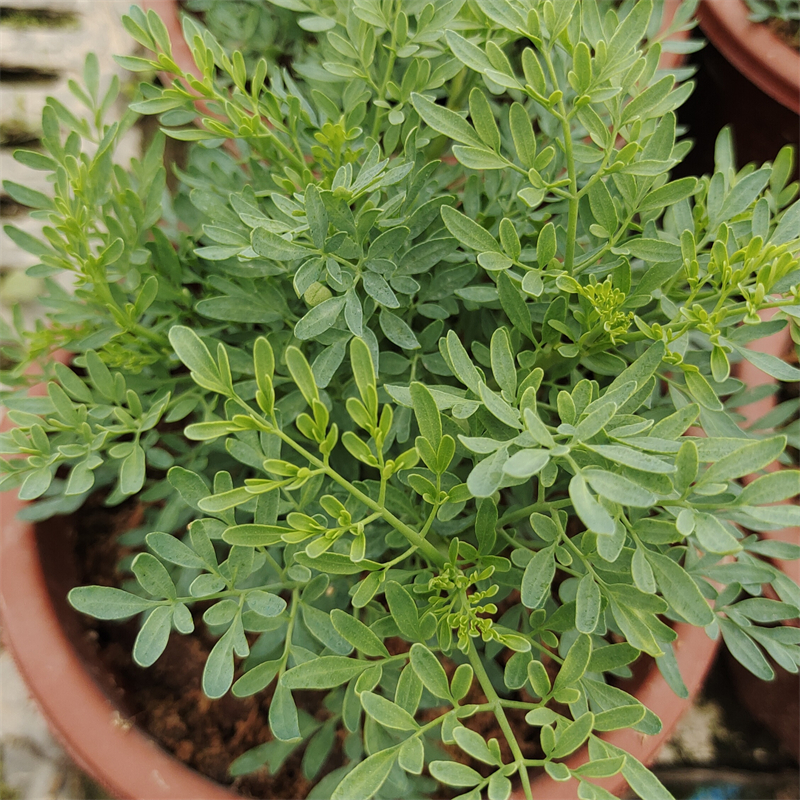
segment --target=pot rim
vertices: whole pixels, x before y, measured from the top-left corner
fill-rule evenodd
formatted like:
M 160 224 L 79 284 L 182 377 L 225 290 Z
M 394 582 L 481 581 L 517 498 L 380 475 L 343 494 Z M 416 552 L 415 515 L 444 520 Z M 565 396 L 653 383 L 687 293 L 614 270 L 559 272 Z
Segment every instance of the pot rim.
M 766 24 L 752 22 L 749 18 L 749 9 L 743 0 L 702 0 L 697 13 L 701 29 L 707 38 L 734 67 L 761 90 L 796 114 L 800 114 L 800 51 L 795 50 L 778 37 Z

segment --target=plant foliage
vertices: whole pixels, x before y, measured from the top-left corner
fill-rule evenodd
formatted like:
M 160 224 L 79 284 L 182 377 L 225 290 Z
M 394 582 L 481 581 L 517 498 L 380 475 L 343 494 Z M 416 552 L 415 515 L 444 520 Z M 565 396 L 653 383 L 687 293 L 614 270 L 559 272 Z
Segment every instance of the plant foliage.
M 46 223 L 42 240 L 11 227 L 9 235 L 41 260 L 31 271 L 46 280 L 49 325 L 26 331 L 21 320 L 3 329 L 7 414 L 17 426 L 3 437 L 3 488 L 19 487 L 31 520 L 71 511 L 99 489 L 110 507 L 134 495 L 146 508 L 146 526 L 125 536 L 143 549 L 131 565 L 134 588 L 79 587 L 69 594 L 75 608 L 103 619 L 142 618 L 132 658 L 145 667 L 157 661 L 172 633 L 188 634 L 201 619 L 218 638 L 202 673 L 208 697 L 273 691 L 269 720 L 273 738 L 235 761 L 232 774 L 277 768 L 299 747 L 307 777 L 317 778 L 342 728 L 345 765 L 322 776 L 313 796 L 343 798 L 428 796 L 442 784 L 462 790 L 462 800 L 507 800 L 516 780 L 529 798 L 531 769 L 542 768 L 556 781 L 575 780 L 582 800 L 611 797 L 593 780 L 621 773 L 641 798 L 670 797 L 643 764 L 601 738 L 616 728 L 656 734 L 659 718 L 615 683 L 637 658 L 652 657 L 677 695 L 687 695 L 675 658 L 675 622 L 702 626 L 753 673 L 770 680 L 774 663 L 797 673 L 800 656 L 798 629 L 773 624 L 799 615 L 800 589 L 767 559 L 798 557 L 798 547 L 761 539 L 757 533 L 798 524 L 797 470 L 766 471 L 799 438 L 790 400 L 745 431 L 734 409 L 765 394 L 731 376 L 731 365 L 744 358 L 780 381 L 800 380 L 799 369 L 747 346 L 800 318 L 800 206 L 788 147 L 770 165 L 735 168 L 729 131 L 718 138 L 714 176 L 669 178 L 691 145 L 680 138 L 675 113 L 693 86 L 659 69 L 661 5 L 567 0 L 408 2 L 279 0 L 306 44 L 285 46 L 292 67 L 227 53 L 214 35 L 187 16 L 183 27 L 197 67 L 186 73 L 175 63 L 163 22 L 134 8 L 125 27 L 151 55 L 118 59 L 128 70 L 169 75 L 162 88 L 143 83 L 130 114 L 157 114 L 162 128 L 142 160 L 123 170 L 110 159 L 125 126 L 103 122 L 117 86 L 101 97 L 95 60 L 86 62 L 83 120 L 52 99 L 44 110 L 44 153 L 18 151 L 17 159 L 52 176 L 54 198 L 8 182 L 5 190 Z M 71 366 L 49 366 L 46 397 L 27 397 L 25 370 L 61 346 L 75 353 Z M 175 196 L 165 193 L 164 135 L 191 144 Z M 296 690 L 321 691 L 323 715 L 296 706 Z M 495 716 L 505 744 L 473 730 L 483 714 Z M 589 762 L 573 769 L 563 761 L 588 742 Z M 537 739 L 541 757 L 524 757 L 520 741 Z M 690 25 L 691 6 L 683 6 L 671 29 Z M 75 279 L 74 295 L 54 282 L 65 271 Z M 524 711 L 527 730 L 511 727 L 511 709 Z

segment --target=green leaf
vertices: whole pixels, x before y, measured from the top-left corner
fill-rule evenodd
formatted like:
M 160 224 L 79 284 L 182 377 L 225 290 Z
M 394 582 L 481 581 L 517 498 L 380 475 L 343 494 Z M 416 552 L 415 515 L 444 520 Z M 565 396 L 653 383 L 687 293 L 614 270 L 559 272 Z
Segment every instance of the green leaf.
M 479 502 L 475 525 L 475 530 L 478 543 L 479 553 L 483 555 L 490 554 L 494 548 L 496 540 L 496 527 L 498 519 L 498 511 L 495 502 L 490 498 L 485 498 Z
M 601 594 L 598 586 L 591 574 L 586 574 L 579 581 L 576 599 L 576 628 L 580 633 L 592 634 L 598 625 L 601 606 Z
M 536 142 L 532 124 L 527 112 L 522 104 L 514 101 L 509 110 L 509 125 L 517 155 L 522 165 L 527 169 L 533 168 L 536 157 Z
M 515 365 L 508 332 L 503 327 L 494 332 L 491 339 L 490 348 L 492 371 L 496 381 L 507 398 L 513 400 L 516 392 L 517 378 Z
M 440 413 L 435 401 L 427 387 L 420 383 L 415 382 L 410 385 L 410 391 L 415 415 L 421 434 L 431 445 L 436 452 L 442 440 L 442 426 Z
M 447 30 L 445 35 L 447 40 L 448 45 L 456 58 L 476 72 L 483 72 L 492 69 L 492 65 L 483 51 L 478 47 L 451 30 Z
M 456 112 L 432 102 L 420 94 L 411 93 L 411 103 L 424 122 L 436 131 L 457 142 L 474 147 L 483 148 L 483 142 L 472 127 Z
M 538 697 L 544 697 L 551 691 L 551 684 L 549 676 L 546 669 L 541 661 L 532 660 L 528 663 L 527 670 L 527 675 L 533 691 Z
M 244 524 L 227 528 L 223 534 L 223 540 L 229 544 L 250 547 L 260 547 L 278 544 L 283 541 L 282 536 L 292 532 L 291 528 L 270 525 L 252 524 Z
M 662 363 L 666 350 L 666 346 L 661 340 L 651 345 L 637 360 L 618 375 L 606 390 L 606 395 L 631 381 L 635 382 L 638 388 L 642 388 L 651 378 Z
M 470 493 L 477 498 L 490 498 L 499 487 L 504 477 L 503 466 L 508 458 L 507 448 L 502 448 L 481 461 L 472 471 L 468 477 L 467 484 Z
M 723 618 L 717 618 L 724 641 L 730 652 L 747 670 L 763 680 L 772 680 L 774 676 L 774 671 L 759 648 L 745 632 L 732 622 Z
M 528 478 L 539 472 L 546 466 L 550 459 L 548 451 L 541 449 L 526 449 L 518 452 L 503 464 L 503 471 L 508 475 L 514 478 L 523 479 Z
M 133 650 L 133 660 L 142 667 L 149 667 L 160 657 L 167 645 L 171 630 L 172 608 L 167 606 L 157 606 L 150 614 L 136 637 Z
M 395 581 L 387 581 L 385 585 L 385 593 L 391 614 L 397 624 L 401 634 L 413 640 L 420 639 L 418 612 L 416 604 L 412 596 L 405 588 Z
M 381 569 L 381 563 L 365 559 L 355 563 L 350 559 L 349 555 L 327 552 L 313 558 L 309 557 L 305 552 L 300 552 L 295 555 L 295 561 L 304 566 L 324 572 L 340 575 L 351 575 L 360 573 L 366 570 L 371 571 Z
M 455 376 L 476 395 L 480 393 L 481 378 L 457 334 L 451 329 L 447 334 L 446 341 L 447 351 Z
M 146 541 L 149 548 L 164 560 L 177 565 L 189 568 L 204 568 L 205 562 L 190 548 L 173 535 L 155 532 L 146 535 Z
M 545 763 L 545 770 L 549 776 L 556 781 L 565 781 L 569 780 L 571 773 L 568 767 L 562 763 L 549 761 Z
M 470 115 L 475 129 L 483 143 L 492 150 L 497 151 L 500 147 L 500 134 L 490 105 L 484 93 L 475 86 L 471 92 L 469 98 Z
M 604 741 L 603 745 L 610 757 L 625 757 L 625 762 L 621 772 L 631 788 L 636 792 L 639 797 L 649 800 L 674 800 L 671 794 L 661 783 L 655 775 L 630 754 Z M 644 3 L 637 3 L 637 7 L 646 4 Z
M 312 405 L 313 401 L 319 401 L 320 397 L 312 369 L 305 357 L 298 348 L 291 346 L 286 349 L 285 355 L 286 363 L 293 380 L 308 404 Z
M 668 262 L 677 260 L 681 258 L 681 250 L 679 245 L 669 242 L 656 239 L 647 239 L 644 238 L 624 243 L 625 248 L 630 254 L 647 262 Z
M 652 191 L 647 195 L 642 203 L 638 205 L 638 211 L 643 212 L 658 210 L 676 203 L 691 196 L 696 191 L 697 179 L 693 177 L 686 177 L 668 183 L 661 187 Z
M 480 773 L 468 766 L 457 762 L 447 761 L 434 761 L 429 764 L 429 770 L 433 778 L 440 782 L 450 786 L 459 787 L 465 787 L 474 786 L 483 781 Z
M 554 750 L 550 754 L 550 758 L 563 758 L 578 749 L 586 740 L 591 732 L 594 725 L 594 714 L 588 711 L 566 726 L 556 740 L 556 745 Z
M 419 775 L 422 771 L 424 767 L 424 747 L 420 737 L 413 737 L 408 739 L 402 744 L 399 755 L 399 764 L 405 771 Z
M 412 330 L 405 321 L 385 308 L 382 308 L 379 319 L 381 329 L 388 339 L 394 344 L 403 349 L 408 350 L 418 349 L 420 344 Z
M 285 610 L 287 605 L 284 599 L 272 593 L 256 589 L 249 591 L 246 596 L 247 606 L 261 616 L 268 618 L 278 616 Z
M 633 727 L 642 721 L 646 714 L 646 708 L 641 705 L 638 704 L 634 705 L 623 705 L 597 714 L 595 720 L 595 729 L 601 731 L 610 731 Z
M 588 762 L 572 770 L 573 774 L 588 778 L 601 778 L 610 777 L 618 773 L 622 768 L 625 762 L 625 756 L 611 758 L 599 758 Z
M 528 306 L 518 290 L 506 273 L 498 274 L 497 288 L 501 304 L 513 326 L 528 338 L 532 340 L 531 323 L 531 316 Z
M 259 256 L 275 261 L 294 261 L 302 258 L 306 258 L 314 252 L 308 248 L 289 241 L 264 227 L 259 226 L 253 229 L 251 236 L 252 247 Z
M 368 691 L 361 694 L 361 703 L 365 711 L 382 726 L 392 729 L 404 731 L 416 731 L 419 727 L 412 715 L 398 705 L 379 695 Z
M 234 672 L 234 662 L 233 651 L 235 628 L 232 624 L 224 635 L 216 642 L 209 655 L 203 671 L 202 681 L 203 691 L 209 698 L 216 699 L 222 697 L 228 690 L 232 684 Z M 275 697 L 271 703 L 275 704 Z
M 378 657 L 389 657 L 389 653 L 384 644 L 372 630 L 359 620 L 342 610 L 334 609 L 331 613 L 331 622 L 340 635 L 360 652 L 367 656 Z
M 320 250 L 324 248 L 328 230 L 328 215 L 325 206 L 320 197 L 318 188 L 313 184 L 309 184 L 306 188 L 304 197 L 306 214 L 308 220 L 310 233 L 315 246 Z
M 704 627 L 714 621 L 715 616 L 696 584 L 686 571 L 667 556 L 648 550 L 646 554 L 651 565 L 656 579 L 664 597 L 670 604 L 673 609 L 691 624 Z
M 791 382 L 800 381 L 800 369 L 789 364 L 784 360 L 772 355 L 747 348 L 742 348 L 736 347 L 735 349 L 748 361 L 760 370 L 777 379 L 783 381 Z
M 458 727 L 453 732 L 454 738 L 459 747 L 466 753 L 472 757 L 485 763 L 494 765 L 499 763 L 497 756 L 490 750 L 484 738 L 479 733 L 464 727 Z
M 658 498 L 653 492 L 620 475 L 596 468 L 590 468 L 583 471 L 583 475 L 593 489 L 600 495 L 620 504 L 639 508 L 649 508 L 656 504 Z
M 500 156 L 489 150 L 469 147 L 455 146 L 453 152 L 456 158 L 461 164 L 469 169 L 482 170 L 495 170 L 508 168 L 509 162 L 504 157 Z
M 280 682 L 288 689 L 329 689 L 343 684 L 356 677 L 368 668 L 374 666 L 373 662 L 340 656 L 323 656 L 301 664 L 286 672 Z
M 745 487 L 737 499 L 737 505 L 758 505 L 781 502 L 796 496 L 800 487 L 800 471 L 785 469 L 762 476 Z
M 610 192 L 603 181 L 597 181 L 589 187 L 589 201 L 592 214 L 599 225 L 611 236 L 615 233 L 619 223 L 615 207 Z
M 540 607 L 550 594 L 551 586 L 555 573 L 555 563 L 554 550 L 551 546 L 536 553 L 526 566 L 521 583 L 521 599 L 524 606 L 533 609 Z
M 398 757 L 399 746 L 395 746 L 373 754 L 363 761 L 356 765 L 354 769 L 346 775 L 342 781 L 336 788 L 331 796 L 331 800 L 369 800 L 377 793 L 388 777 Z
M 586 445 L 589 449 L 610 460 L 645 472 L 660 474 L 668 474 L 677 471 L 674 466 L 654 456 L 627 447 L 616 445 Z
M 582 474 L 578 472 L 571 480 L 569 486 L 569 494 L 576 512 L 588 529 L 600 535 L 610 535 L 614 533 L 616 528 L 615 522 L 605 509 L 589 491 L 585 480 Z
M 555 256 L 557 249 L 557 241 L 555 228 L 552 222 L 548 222 L 541 230 L 537 242 L 537 261 L 540 268 L 544 269 L 547 265 Z
M 452 679 L 450 687 L 452 696 L 458 701 L 466 697 L 472 686 L 474 675 L 473 668 L 468 664 L 462 664 L 457 667 Z
M 605 428 L 607 424 L 615 415 L 617 411 L 617 405 L 611 401 L 603 404 L 596 408 L 583 419 L 579 422 L 573 435 L 577 441 L 586 441 L 590 439 Z
M 707 552 L 725 555 L 735 553 L 742 549 L 740 543 L 733 535 L 714 515 L 695 511 L 694 516 L 694 532 L 702 549 Z
M 447 700 L 451 700 L 451 696 L 447 677 L 443 667 L 434 654 L 424 645 L 417 642 L 412 645 L 410 652 L 410 663 L 425 688 L 435 696 Z
M 200 511 L 198 502 L 210 495 L 210 490 L 202 478 L 196 473 L 182 467 L 175 466 L 170 469 L 167 476 L 169 482 L 179 493 L 182 499 L 193 509 Z
M 705 377 L 699 373 L 690 371 L 685 373 L 686 386 L 690 394 L 700 405 L 712 411 L 721 411 L 724 407 Z
M 302 603 L 303 620 L 310 633 L 332 651 L 343 656 L 348 655 L 353 649 L 350 643 L 337 632 L 332 623 L 329 614 L 307 603 Z
M 98 586 L 84 586 L 71 589 L 67 599 L 73 607 L 80 612 L 102 620 L 125 619 L 151 608 L 156 605 L 155 601 L 143 598 L 117 588 Z
M 489 251 L 502 253 L 502 249 L 499 244 L 487 230 L 460 212 L 450 206 L 441 206 L 441 215 L 445 225 L 453 236 L 463 245 L 481 253 Z
M 480 396 L 487 410 L 494 416 L 503 423 L 508 426 L 520 430 L 522 426 L 519 420 L 519 412 L 510 405 L 500 396 L 488 388 L 485 384 L 481 383 L 479 387 Z
M 775 460 L 783 452 L 786 442 L 785 436 L 776 436 L 768 439 L 748 442 L 741 447 L 713 463 L 700 478 L 697 483 L 701 485 L 726 482 L 763 469 Z
M 299 320 L 295 326 L 294 333 L 297 338 L 303 340 L 313 339 L 331 328 L 334 324 L 345 304 L 345 298 L 341 296 L 335 296 L 327 299 L 310 309 L 303 318 Z
M 581 633 L 572 644 L 554 682 L 554 691 L 571 686 L 582 678 L 588 666 L 592 650 L 591 638 L 586 634 Z
M 249 670 L 232 685 L 232 694 L 237 697 L 248 697 L 261 691 L 265 688 L 274 680 L 283 664 L 282 658 L 270 661 L 264 662 Z
M 172 580 L 166 569 L 160 561 L 149 553 L 139 553 L 132 563 L 131 568 L 138 582 L 147 592 L 155 597 L 172 599 L 176 598 L 176 590 Z
M 619 643 L 601 647 L 593 651 L 588 668 L 589 672 L 603 672 L 615 669 L 626 665 L 634 661 L 640 654 L 639 650 L 626 643 Z
M 189 328 L 180 326 L 173 326 L 169 332 L 169 339 L 175 352 L 183 363 L 191 370 L 193 380 L 201 386 L 211 391 L 225 394 L 227 390 L 220 376 L 217 365 L 205 345 L 195 332 Z
M 749 598 L 739 602 L 731 607 L 753 621 L 765 623 L 769 623 L 796 618 L 798 614 L 798 609 L 787 603 L 765 598 Z
M 290 690 L 285 684 L 285 676 L 290 673 L 285 673 L 284 677 L 276 686 L 269 708 L 269 727 L 276 739 L 286 742 L 292 742 L 301 739 L 297 710 Z

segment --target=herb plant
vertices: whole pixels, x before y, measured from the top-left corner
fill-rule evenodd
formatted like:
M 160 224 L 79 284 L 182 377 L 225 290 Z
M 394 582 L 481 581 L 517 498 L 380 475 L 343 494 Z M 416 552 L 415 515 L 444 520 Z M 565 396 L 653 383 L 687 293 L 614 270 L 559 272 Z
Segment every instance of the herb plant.
M 109 164 L 122 125 L 106 125 L 95 62 L 87 61 L 84 121 L 50 100 L 44 114 L 46 153 L 18 152 L 18 160 L 53 174 L 54 200 L 12 183 L 5 189 L 47 223 L 43 242 L 11 228 L 10 235 L 42 260 L 32 271 L 48 281 L 49 327 L 4 329 L 8 414 L 18 427 L 3 435 L 5 487 L 19 486 L 31 519 L 72 510 L 99 488 L 110 506 L 134 495 L 146 508 L 145 525 L 125 538 L 144 547 L 130 566 L 136 583 L 127 588 L 79 587 L 69 594 L 75 608 L 105 620 L 142 616 L 132 658 L 143 667 L 156 662 L 173 632 L 189 634 L 200 617 L 219 637 L 204 667 L 203 689 L 210 698 L 273 691 L 268 721 L 274 738 L 237 759 L 230 771 L 277 770 L 294 748 L 305 747 L 303 767 L 319 798 L 435 797 L 441 785 L 463 789 L 461 798 L 507 800 L 516 780 L 529 799 L 531 770 L 542 767 L 555 781 L 577 779 L 580 799 L 611 797 L 593 780 L 619 773 L 646 800 L 671 796 L 641 762 L 603 741 L 601 732 L 630 727 L 648 735 L 660 730 L 659 718 L 616 684 L 637 658 L 653 657 L 677 695 L 686 695 L 673 650 L 675 620 L 704 627 L 760 678 L 774 677 L 767 656 L 794 673 L 800 663 L 797 629 L 772 624 L 799 615 L 800 588 L 763 557 L 797 558 L 800 547 L 759 539 L 757 532 L 798 523 L 796 469 L 766 473 L 744 488 L 737 479 L 764 470 L 798 439 L 791 400 L 745 431 L 734 409 L 763 395 L 730 376 L 731 363 L 744 358 L 779 380 L 798 381 L 800 370 L 746 345 L 800 318 L 800 206 L 788 147 L 770 165 L 735 169 L 729 132 L 720 134 L 713 177 L 668 179 L 691 145 L 679 139 L 675 111 L 693 87 L 659 71 L 659 12 L 650 1 L 616 4 L 569 0 L 409 2 L 281 0 L 315 36 L 285 70 L 260 60 L 252 68 L 187 17 L 184 28 L 198 68 L 188 75 L 173 61 L 166 31 L 156 15 L 132 9 L 125 27 L 153 56 L 119 59 L 133 71 L 169 73 L 172 85 L 143 85 L 131 113 L 158 114 L 164 134 L 193 144 L 174 199 L 165 194 L 161 134 L 130 171 Z M 26 397 L 24 370 L 60 346 L 75 352 L 71 366 L 53 366 L 46 398 Z M 294 690 L 323 691 L 322 714 L 295 705 Z M 322 775 L 338 729 L 343 729 L 344 766 Z M 472 723 L 493 714 L 505 741 L 483 738 Z M 572 770 L 562 760 L 588 742 L 590 762 Z M 66 270 L 76 279 L 72 296 L 50 277 Z M 683 7 L 675 26 L 688 25 L 692 7 Z M 529 741 L 539 742 L 539 758 L 522 753 Z M 208 110 L 196 121 L 198 96 Z M 761 596 L 769 583 L 779 600 Z

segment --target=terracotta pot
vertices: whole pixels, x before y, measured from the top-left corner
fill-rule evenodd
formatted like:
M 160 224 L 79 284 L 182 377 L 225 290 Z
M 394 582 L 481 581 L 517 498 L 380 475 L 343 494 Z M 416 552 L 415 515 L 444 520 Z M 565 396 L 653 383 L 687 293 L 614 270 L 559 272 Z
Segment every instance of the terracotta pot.
M 751 12 L 743 0 L 702 0 L 698 10 L 699 25 L 705 35 L 730 63 L 760 89 L 796 114 L 800 114 L 800 53 L 785 43 L 765 24 L 754 23 L 749 18 Z

